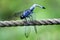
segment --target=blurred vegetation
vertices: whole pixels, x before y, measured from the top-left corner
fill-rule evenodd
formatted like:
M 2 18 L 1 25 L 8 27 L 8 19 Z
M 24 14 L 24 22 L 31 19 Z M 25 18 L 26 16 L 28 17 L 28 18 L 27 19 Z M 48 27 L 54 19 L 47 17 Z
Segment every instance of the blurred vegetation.
M 15 19 L 18 20 L 19 19 L 20 21 L 19 16 L 17 19 L 13 16 L 14 12 L 21 11 L 22 11 L 29 8 L 29 7 L 35 3 L 45 6 L 47 8 L 45 10 L 37 8 L 34 10 L 34 12 L 36 15 L 36 20 L 43 19 L 56 18 L 60 18 L 60 0 L 0 0 L 0 20 L 15 20 Z M 38 34 L 35 34 L 33 27 L 31 25 L 31 32 L 29 36 L 29 38 L 26 38 L 24 34 L 24 27 L 8 27 L 10 28 L 4 27 L 5 28 L 0 27 L 0 40 L 60 40 L 60 25 L 50 25 L 46 26 L 39 26 L 37 27 L 38 31 Z

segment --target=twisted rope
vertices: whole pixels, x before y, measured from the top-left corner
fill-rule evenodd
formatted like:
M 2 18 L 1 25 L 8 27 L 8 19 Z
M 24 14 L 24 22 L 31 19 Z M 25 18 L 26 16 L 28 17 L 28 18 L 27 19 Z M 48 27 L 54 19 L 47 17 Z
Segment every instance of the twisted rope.
M 20 26 L 28 26 L 41 25 L 60 25 L 60 19 L 49 19 L 45 20 L 41 20 L 37 21 L 39 20 L 30 21 L 26 22 L 27 21 L 22 21 L 18 20 L 14 21 L 0 21 L 0 27 L 10 27 L 15 26 L 13 27 Z

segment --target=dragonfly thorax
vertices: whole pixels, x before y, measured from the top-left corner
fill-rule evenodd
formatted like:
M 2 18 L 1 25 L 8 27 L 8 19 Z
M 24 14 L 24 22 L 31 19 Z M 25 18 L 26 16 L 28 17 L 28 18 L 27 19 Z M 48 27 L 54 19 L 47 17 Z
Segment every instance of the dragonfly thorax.
M 20 17 L 22 19 L 27 18 L 25 17 L 29 17 L 29 15 L 33 13 L 32 11 L 28 9 L 29 10 L 25 10 Z

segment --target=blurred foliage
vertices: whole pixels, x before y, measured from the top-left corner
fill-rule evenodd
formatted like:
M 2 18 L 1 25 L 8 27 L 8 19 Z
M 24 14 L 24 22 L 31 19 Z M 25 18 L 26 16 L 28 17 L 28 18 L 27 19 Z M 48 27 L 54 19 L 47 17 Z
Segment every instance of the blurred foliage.
M 56 18 L 60 18 L 60 0 L 0 0 L 0 20 L 13 20 L 17 19 L 13 16 L 14 12 L 21 11 L 22 11 L 29 8 L 29 7 L 35 3 L 45 6 L 47 8 L 45 10 L 37 8 L 34 10 L 34 12 L 36 15 L 36 20 L 43 19 Z M 26 38 L 24 34 L 24 27 L 8 27 L 10 28 L 4 27 L 5 28 L 0 27 L 0 40 L 60 40 L 60 25 L 50 25 L 46 26 L 39 26 L 37 27 L 38 31 L 38 34 L 35 34 L 33 27 L 31 25 L 31 32 L 29 36 L 29 38 Z M 17 21 L 19 18 L 18 16 Z

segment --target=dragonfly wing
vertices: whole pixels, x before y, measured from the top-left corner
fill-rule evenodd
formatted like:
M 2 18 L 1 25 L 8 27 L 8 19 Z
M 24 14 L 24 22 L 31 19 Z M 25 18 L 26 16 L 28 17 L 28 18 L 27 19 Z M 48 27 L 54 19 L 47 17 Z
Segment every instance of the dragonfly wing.
M 36 17 L 33 17 L 31 14 L 29 18 L 30 18 L 30 22 L 31 21 L 35 20 Z M 37 29 L 35 25 L 34 27 L 35 33 L 37 33 Z M 34 14 L 34 13 L 33 12 L 33 14 Z
M 34 27 L 35 33 L 37 33 L 37 29 L 35 25 Z
M 15 12 L 14 16 L 19 17 L 21 14 L 22 16 L 23 11 L 18 11 L 20 12 Z
M 32 29 L 28 26 L 25 26 L 25 37 L 28 38 L 30 34 L 31 30 Z
M 25 26 L 25 37 L 28 38 L 31 31 L 31 30 L 30 26 Z M 25 19 L 27 23 L 27 21 L 29 20 Z

